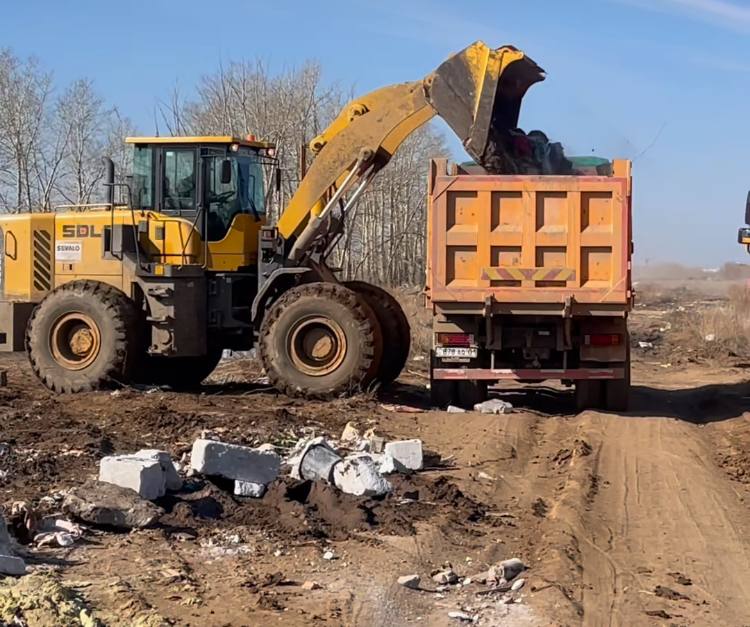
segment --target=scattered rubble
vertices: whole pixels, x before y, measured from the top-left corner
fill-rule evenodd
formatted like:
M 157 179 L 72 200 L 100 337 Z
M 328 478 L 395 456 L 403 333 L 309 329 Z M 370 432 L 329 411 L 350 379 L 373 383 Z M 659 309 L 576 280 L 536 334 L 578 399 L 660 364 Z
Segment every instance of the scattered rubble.
M 457 620 L 464 622 L 475 622 L 475 617 L 471 615 L 464 612 L 458 611 L 452 611 L 448 613 L 448 617 L 452 619 Z
M 208 476 L 218 476 L 230 479 L 258 483 L 266 485 L 276 479 L 279 473 L 281 463 L 281 459 L 277 453 L 208 439 L 198 439 L 193 444 L 191 456 L 191 468 L 198 473 Z
M 257 498 L 262 498 L 266 491 L 266 488 L 265 484 L 237 480 L 234 484 L 234 495 L 237 496 Z
M 327 550 L 322 556 L 322 558 L 327 561 L 331 561 L 331 560 L 335 559 L 335 555 L 333 551 Z
M 341 442 L 348 443 L 353 443 L 358 441 L 362 439 L 360 432 L 352 422 L 348 422 L 345 426 L 341 436 Z
M 38 526 L 33 540 L 36 545 L 40 547 L 45 546 L 52 546 L 65 547 L 72 546 L 79 539 L 83 536 L 83 530 L 79 525 L 64 519 L 53 517 L 49 517 L 42 520 Z
M 448 405 L 446 409 L 447 413 L 466 413 L 466 409 L 452 405 Z
M 318 583 L 314 581 L 305 581 L 301 586 L 303 590 L 309 591 L 318 590 L 322 588 L 322 586 Z
M 452 568 L 448 568 L 433 575 L 432 580 L 437 584 L 442 585 L 455 584 L 458 580 L 458 575 L 454 572 Z
M 412 589 L 418 589 L 420 584 L 421 579 L 419 575 L 414 574 L 412 575 L 408 575 L 402 576 L 398 578 L 397 583 L 402 586 Z
M 513 408 L 512 404 L 508 402 L 493 398 L 483 402 L 474 405 L 474 410 L 484 414 L 506 414 L 512 412 Z
M 157 522 L 163 511 L 151 502 L 143 499 L 133 490 L 108 483 L 88 479 L 84 484 L 70 490 L 64 499 L 62 506 L 63 512 L 67 513 L 84 522 L 104 526 L 126 529 L 142 528 L 150 526 Z
M 40 625 L 59 625 L 89 627 L 99 627 L 100 623 L 77 592 L 62 585 L 57 576 L 50 572 L 36 572 L 17 581 L 9 579 L 0 580 L 0 625 Z

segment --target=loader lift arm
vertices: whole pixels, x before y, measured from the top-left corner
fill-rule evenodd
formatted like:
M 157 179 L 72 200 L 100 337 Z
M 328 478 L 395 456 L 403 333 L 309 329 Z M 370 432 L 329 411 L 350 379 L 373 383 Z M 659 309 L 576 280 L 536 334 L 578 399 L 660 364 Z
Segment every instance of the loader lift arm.
M 342 221 L 330 219 L 337 206 L 341 218 L 351 208 L 376 174 L 387 164 L 406 138 L 436 115 L 442 117 L 461 140 L 468 153 L 479 163 L 503 150 L 502 135 L 517 126 L 521 102 L 530 86 L 544 79 L 544 71 L 522 52 L 510 46 L 492 49 L 479 40 L 448 59 L 422 80 L 384 87 L 348 103 L 328 128 L 309 144 L 315 158 L 292 198 L 278 220 L 278 233 L 285 244 L 288 263 L 300 266 L 313 250 L 324 250 L 338 233 Z

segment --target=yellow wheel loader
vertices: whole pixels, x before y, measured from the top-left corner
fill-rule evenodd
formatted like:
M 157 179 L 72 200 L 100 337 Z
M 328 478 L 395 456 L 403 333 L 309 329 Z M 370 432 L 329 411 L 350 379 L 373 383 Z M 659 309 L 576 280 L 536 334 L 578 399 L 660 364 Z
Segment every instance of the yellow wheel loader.
M 503 134 L 517 125 L 521 101 L 528 88 L 545 77 L 540 67 L 513 47 L 493 49 L 478 41 L 447 60 L 423 80 L 381 88 L 348 104 L 329 127 L 309 144 L 315 158 L 275 226 L 266 223 L 266 202 L 280 182 L 273 145 L 247 137 L 139 137 L 126 140 L 134 149 L 132 174 L 120 191 L 128 203 L 116 204 L 114 168 L 109 161 L 105 181 L 109 201 L 97 207 L 74 207 L 47 213 L 4 215 L 0 220 L 0 351 L 26 350 L 35 373 L 47 387 L 59 392 L 80 392 L 128 382 L 166 383 L 175 387 L 195 386 L 214 369 L 224 349 L 247 350 L 256 346 L 272 384 L 287 394 L 325 399 L 396 379 L 409 355 L 409 323 L 395 299 L 379 287 L 360 282 L 341 283 L 326 262 L 358 197 L 409 135 L 437 114 L 446 121 L 478 163 L 497 156 Z

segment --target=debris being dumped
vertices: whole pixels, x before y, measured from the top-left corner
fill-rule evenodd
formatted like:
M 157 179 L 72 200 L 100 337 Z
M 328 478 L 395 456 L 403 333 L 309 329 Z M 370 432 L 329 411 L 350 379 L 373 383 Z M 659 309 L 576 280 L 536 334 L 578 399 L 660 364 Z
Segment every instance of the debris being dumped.
M 109 483 L 93 480 L 88 480 L 83 484 L 70 490 L 66 495 L 62 504 L 62 511 L 84 522 L 96 525 L 125 529 L 145 528 L 155 524 L 163 513 L 161 509 L 151 502 L 140 497 L 134 490 Z
M 12 542 L 4 519 L 0 514 L 0 573 L 6 575 L 17 576 L 24 575 L 26 571 L 26 566 L 24 560 L 16 556 L 12 548 Z

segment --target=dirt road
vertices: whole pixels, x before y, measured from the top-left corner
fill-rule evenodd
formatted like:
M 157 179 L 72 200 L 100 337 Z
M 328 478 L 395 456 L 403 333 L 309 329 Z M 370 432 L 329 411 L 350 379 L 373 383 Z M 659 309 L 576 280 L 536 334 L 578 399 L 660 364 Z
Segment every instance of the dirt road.
M 11 382 L 0 393 L 2 436 L 11 450 L 0 458 L 0 500 L 6 507 L 22 498 L 36 505 L 42 496 L 74 486 L 94 474 L 101 455 L 163 446 L 178 460 L 203 429 L 230 441 L 253 443 L 272 441 L 283 447 L 311 431 L 337 436 L 348 420 L 391 437 L 419 437 L 433 454 L 425 472 L 394 479 L 394 495 L 382 502 L 356 499 L 319 486 L 308 489 L 281 484 L 260 502 L 240 503 L 211 483 L 164 506 L 167 512 L 159 527 L 126 535 L 92 529 L 74 548 L 31 550 L 27 560 L 38 570 L 52 569 L 106 624 L 253 625 L 442 625 L 457 624 L 447 613 L 459 610 L 478 615 L 479 625 L 750 625 L 750 378 L 741 360 L 670 364 L 650 354 L 636 351 L 634 406 L 627 415 L 574 411 L 571 394 L 547 387 L 501 393 L 519 409 L 506 417 L 424 411 L 390 411 L 388 402 L 426 408 L 427 398 L 418 361 L 394 394 L 325 403 L 308 403 L 286 399 L 251 383 L 205 388 L 202 395 L 131 391 L 63 397 L 50 395 L 33 381 L 22 359 L 4 358 Z M 461 576 L 474 576 L 508 557 L 521 557 L 530 567 L 516 602 L 509 604 L 477 583 L 436 591 L 429 574 L 449 561 Z M 413 573 L 422 575 L 422 591 L 397 586 L 398 576 Z M 240 366 L 230 363 L 219 376 L 232 377 Z M 315 581 L 320 589 L 304 590 L 304 581 Z M 323 560 L 323 551 L 332 550 L 336 559 Z

